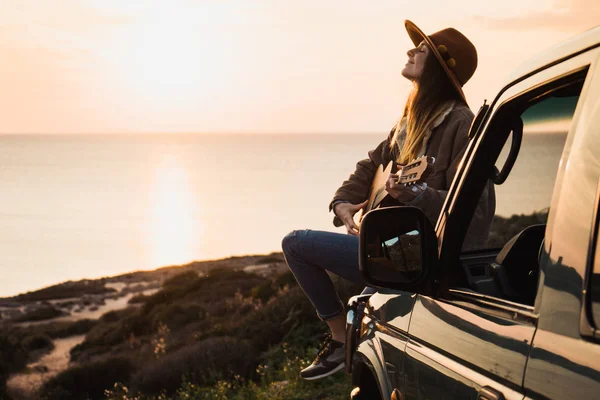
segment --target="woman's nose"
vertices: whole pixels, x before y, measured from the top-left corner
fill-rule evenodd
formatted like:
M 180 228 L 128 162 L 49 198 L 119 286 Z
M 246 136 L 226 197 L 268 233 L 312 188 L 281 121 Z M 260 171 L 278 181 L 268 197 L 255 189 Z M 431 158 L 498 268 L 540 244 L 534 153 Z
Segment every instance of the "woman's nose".
M 414 49 L 410 49 L 407 51 L 407 55 L 410 57 L 412 57 L 414 54 L 414 50 L 416 49 L 412 48 Z

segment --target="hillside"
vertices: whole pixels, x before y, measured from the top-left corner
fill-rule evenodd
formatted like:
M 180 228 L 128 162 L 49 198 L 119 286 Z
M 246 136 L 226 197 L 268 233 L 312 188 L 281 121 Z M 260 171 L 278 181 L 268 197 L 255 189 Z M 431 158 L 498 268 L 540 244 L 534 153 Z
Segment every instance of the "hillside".
M 238 257 L 132 273 L 116 277 L 67 283 L 3 300 L 0 330 L 0 344 L 3 350 L 0 365 L 1 376 L 12 374 L 3 388 L 4 398 L 84 399 L 127 398 L 125 392 L 149 399 L 162 395 L 168 398 L 259 398 L 346 398 L 351 388 L 348 377 L 342 374 L 319 383 L 307 383 L 298 379 L 298 370 L 313 359 L 325 328 L 287 269 L 280 253 L 270 255 Z M 60 348 L 66 339 L 77 345 L 69 350 L 70 363 L 65 371 L 57 371 L 43 362 L 51 356 L 56 343 Z M 127 298 L 125 307 L 102 313 L 97 319 L 84 318 L 106 306 Z M 340 290 L 345 299 L 363 288 L 339 281 Z M 31 388 L 25 387 L 35 380 L 39 380 Z M 61 313 L 53 316 L 49 310 L 56 310 Z

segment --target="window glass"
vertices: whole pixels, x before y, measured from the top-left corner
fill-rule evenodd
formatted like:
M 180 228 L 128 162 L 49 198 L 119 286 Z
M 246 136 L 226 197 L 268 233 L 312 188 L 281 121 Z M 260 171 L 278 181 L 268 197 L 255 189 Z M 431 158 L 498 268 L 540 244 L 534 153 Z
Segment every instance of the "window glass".
M 494 185 L 496 208 L 489 236 L 483 249 L 498 251 L 492 260 L 477 263 L 477 272 L 470 265 L 462 264 L 467 271 L 468 286 L 477 292 L 533 307 L 537 292 L 539 276 L 539 251 L 544 239 L 545 229 L 560 161 L 585 77 L 583 73 L 577 73 L 569 83 L 561 79 L 562 85 L 534 98 L 523 97 L 512 101 L 497 118 L 509 118 L 508 112 L 518 113 L 523 123 L 523 134 L 517 158 L 505 182 Z M 509 156 L 513 140 L 511 132 L 495 164 L 498 171 L 503 169 Z
M 521 115 L 524 125 L 522 142 L 518 157 L 507 180 L 502 185 L 495 185 L 496 203 L 496 211 L 486 248 L 501 248 L 514 236 L 528 226 L 546 223 L 554 185 L 563 148 L 578 99 L 578 96 L 550 97 L 530 107 Z M 509 137 L 496 163 L 498 170 L 503 167 L 508 156 L 511 144 L 511 137 Z

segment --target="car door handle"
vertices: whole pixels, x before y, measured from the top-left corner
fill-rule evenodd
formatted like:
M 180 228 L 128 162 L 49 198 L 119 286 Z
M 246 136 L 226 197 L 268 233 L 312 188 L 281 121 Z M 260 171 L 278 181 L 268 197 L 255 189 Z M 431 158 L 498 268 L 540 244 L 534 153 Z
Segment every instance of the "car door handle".
M 479 390 L 477 400 L 505 400 L 505 399 L 504 395 L 500 392 L 488 386 L 484 386 L 486 387 L 483 387 Z
M 397 370 L 394 364 L 390 363 L 391 362 L 386 362 L 386 369 L 388 373 L 388 374 L 392 375 L 396 374 Z

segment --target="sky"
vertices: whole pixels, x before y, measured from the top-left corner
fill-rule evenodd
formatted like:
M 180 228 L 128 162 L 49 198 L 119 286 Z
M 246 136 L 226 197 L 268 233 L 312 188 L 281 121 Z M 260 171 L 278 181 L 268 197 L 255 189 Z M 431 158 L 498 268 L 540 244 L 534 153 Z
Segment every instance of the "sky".
M 535 54 L 567 38 L 597 25 L 600 20 L 600 3 L 596 0 L 505 0 L 494 2 L 471 0 L 417 2 L 401 0 L 360 1 L 290 0 L 171 0 L 0 0 L 0 133 L 141 133 L 145 132 L 258 133 L 386 133 L 399 116 L 412 84 L 400 76 L 411 44 L 404 28 L 404 19 L 410 19 L 428 34 L 452 26 L 464 33 L 478 48 L 479 64 L 477 72 L 464 89 L 471 108 L 476 111 L 485 98 L 490 102 L 512 69 Z

